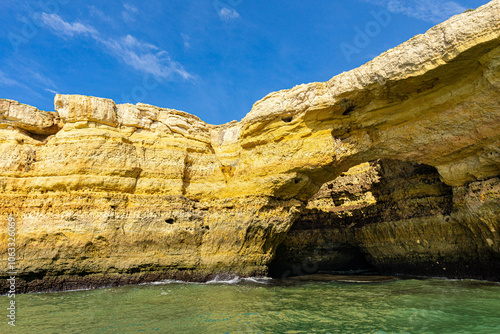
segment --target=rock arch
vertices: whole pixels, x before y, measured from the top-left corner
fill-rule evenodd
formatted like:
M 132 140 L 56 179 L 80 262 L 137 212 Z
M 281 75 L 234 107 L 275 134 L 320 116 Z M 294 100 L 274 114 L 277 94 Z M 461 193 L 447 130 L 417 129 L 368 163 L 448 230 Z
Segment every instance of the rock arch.
M 374 160 L 396 160 L 435 167 L 443 183 L 452 188 L 453 209 L 444 224 L 461 226 L 480 266 L 466 275 L 499 280 L 500 228 L 499 224 L 500 122 L 500 1 L 495 0 L 480 8 L 457 16 L 381 55 L 359 68 L 339 75 L 324 83 L 312 83 L 273 93 L 258 101 L 243 120 L 218 126 L 208 124 L 185 112 L 143 104 L 115 104 L 112 100 L 75 95 L 56 95 L 55 102 L 56 113 L 46 112 L 9 100 L 0 100 L 0 220 L 6 224 L 9 214 L 16 218 L 22 259 L 19 263 L 19 291 L 69 288 L 105 284 L 121 284 L 168 278 L 203 280 L 217 274 L 265 275 L 277 248 L 310 199 L 326 183 L 335 179 L 353 167 Z M 8 251 L 4 245 L 0 252 L 5 260 Z M 0 234 L 4 241 L 7 237 L 4 227 Z M 450 263 L 456 251 L 446 256 Z M 93 252 L 85 251 L 90 243 Z

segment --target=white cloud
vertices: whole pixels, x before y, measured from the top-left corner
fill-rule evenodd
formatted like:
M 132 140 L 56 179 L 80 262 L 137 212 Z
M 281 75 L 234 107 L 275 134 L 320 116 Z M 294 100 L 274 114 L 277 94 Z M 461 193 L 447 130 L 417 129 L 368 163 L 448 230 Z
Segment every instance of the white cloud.
M 25 81 L 23 80 L 19 81 L 11 78 L 7 74 L 0 70 L 0 86 L 15 87 L 19 87 L 19 88 L 24 90 L 30 94 L 39 98 L 43 98 L 43 96 L 39 94 L 39 93 L 31 88 L 27 85 L 23 83 Z
M 69 23 L 65 21 L 59 16 L 56 14 L 51 14 L 43 13 L 40 15 L 40 19 L 43 24 L 52 29 L 55 33 L 71 37 L 75 35 L 82 34 L 95 35 L 97 34 L 97 30 L 91 26 L 87 26 L 79 22 Z
M 181 36 L 183 40 L 183 42 L 185 49 L 187 49 L 191 48 L 191 46 L 189 42 L 190 38 L 187 34 L 181 33 Z
M 124 21 L 131 22 L 135 21 L 135 15 L 139 12 L 138 8 L 132 5 L 125 3 L 123 5 L 124 9 L 121 14 Z
M 32 81 L 34 80 L 38 82 L 40 86 L 45 86 L 49 87 L 56 88 L 56 86 L 52 80 L 52 79 L 40 72 L 36 70 L 39 66 L 38 64 L 34 63 L 30 63 L 30 64 L 19 66 L 18 69 L 22 70 L 23 74 L 25 74 L 26 78 L 25 77 L 26 81 L 34 82 Z
M 425 0 L 363 0 L 366 2 L 382 6 L 391 12 L 401 14 L 421 20 L 434 23 L 438 23 L 446 20 L 452 16 L 464 12 L 467 8 L 464 7 L 453 1 Z
M 228 7 L 225 7 L 221 8 L 218 14 L 221 19 L 226 21 L 233 20 L 239 17 L 240 16 L 238 12 L 234 9 L 226 8 Z
M 110 17 L 105 14 L 99 9 L 92 5 L 92 6 L 89 7 L 89 12 L 91 16 L 96 17 L 103 21 L 103 22 L 110 23 L 110 24 L 114 22 L 113 21 Z
M 5 73 L 0 70 L 0 85 L 7 86 L 22 86 L 20 87 L 24 86 L 16 80 L 11 78 L 5 74 Z
M 140 41 L 130 35 L 118 39 L 102 37 L 94 27 L 85 25 L 78 23 L 70 23 L 65 21 L 56 14 L 50 14 L 50 20 L 41 21 L 47 26 L 51 28 L 57 33 L 61 33 L 65 31 L 64 35 L 72 37 L 76 35 L 89 36 L 93 39 L 108 53 L 136 70 L 156 77 L 165 79 L 170 78 L 174 75 L 178 75 L 185 79 L 190 79 L 194 77 L 186 71 L 181 64 L 171 59 L 167 52 L 152 44 Z
M 58 94 L 58 92 L 54 90 L 47 88 L 44 90 L 54 94 Z
M 130 12 L 137 13 L 138 11 L 137 7 L 134 6 L 126 3 L 123 5 L 126 10 Z
M 183 68 L 181 64 L 172 60 L 166 51 L 162 50 L 151 44 L 138 41 L 137 39 L 130 35 L 119 39 L 100 40 L 107 52 L 120 59 L 128 65 L 139 71 L 153 75 L 158 78 L 169 78 L 175 74 L 179 75 L 184 79 L 189 79 L 193 77 Z

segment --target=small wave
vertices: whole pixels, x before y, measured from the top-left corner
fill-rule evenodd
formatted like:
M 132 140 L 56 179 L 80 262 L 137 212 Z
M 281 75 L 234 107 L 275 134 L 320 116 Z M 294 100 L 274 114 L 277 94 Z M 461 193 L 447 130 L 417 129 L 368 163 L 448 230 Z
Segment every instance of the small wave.
M 256 283 L 261 284 L 266 284 L 270 283 L 273 279 L 268 277 L 250 277 L 246 278 L 241 279 L 246 282 Z
M 173 279 L 169 279 L 153 282 L 148 282 L 137 284 L 140 285 L 157 285 L 180 284 L 196 284 L 200 285 L 205 284 L 230 284 L 247 283 L 262 284 L 266 284 L 270 283 L 273 279 L 268 277 L 248 277 L 242 278 L 238 276 L 216 275 L 214 278 L 206 282 L 192 282 Z
M 206 284 L 235 284 L 241 282 L 241 280 L 238 276 L 234 276 L 231 278 L 226 278 L 225 276 L 221 277 L 218 275 L 216 275 L 213 279 L 206 282 Z
M 191 283 L 189 282 L 179 280 L 171 279 L 167 279 L 165 280 L 153 282 L 140 283 L 139 285 L 161 285 L 177 283 Z
M 140 285 L 158 285 L 177 284 L 204 284 L 201 282 L 192 282 L 179 280 L 173 279 L 164 279 L 166 280 L 152 282 L 148 282 L 137 284 Z
M 221 276 L 217 275 L 211 280 L 206 282 L 206 284 L 228 284 L 249 283 L 266 284 L 270 282 L 273 278 L 263 277 L 250 277 L 240 278 L 239 276 L 235 276 L 228 278 L 226 277 L 228 276 L 219 277 Z

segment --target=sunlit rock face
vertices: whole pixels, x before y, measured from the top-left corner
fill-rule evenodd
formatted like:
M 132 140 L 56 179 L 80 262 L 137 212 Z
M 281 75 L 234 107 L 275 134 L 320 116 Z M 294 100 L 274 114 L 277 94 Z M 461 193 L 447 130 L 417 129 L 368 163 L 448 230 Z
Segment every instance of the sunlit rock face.
M 219 196 L 232 174 L 231 169 L 223 167 L 211 143 L 227 128 L 208 125 L 194 116 L 182 112 L 145 105 L 117 105 L 111 100 L 82 96 L 66 96 L 56 95 L 55 105 L 64 127 L 53 135 L 38 140 L 13 124 L 3 128 L 1 195 L 2 224 L 3 256 L 7 261 L 7 216 L 12 214 L 16 221 L 19 278 L 24 280 L 17 285 L 22 289 L 40 290 L 138 282 L 172 277 L 193 280 L 204 280 L 217 274 L 264 275 L 275 248 L 286 234 L 290 222 L 303 204 L 295 199 L 279 200 L 268 196 L 236 197 Z M 220 153 L 222 161 L 231 161 L 230 136 L 222 134 L 226 151 Z M 55 114 L 36 111 L 41 114 Z
M 218 274 L 265 275 L 280 243 L 286 246 L 294 231 L 318 225 L 325 234 L 333 234 L 322 214 L 315 213 L 317 220 L 302 217 L 322 194 L 309 201 L 326 182 L 347 180 L 351 168 L 374 170 L 366 175 L 366 187 L 350 188 L 360 199 L 332 221 L 343 229 L 346 244 L 358 251 L 356 257 L 386 271 L 432 274 L 444 263 L 456 274 L 496 278 L 500 251 L 498 176 L 500 172 L 500 92 L 500 0 L 455 17 L 385 53 L 357 69 L 339 75 L 324 83 L 313 83 L 270 94 L 256 103 L 243 121 L 214 126 L 184 112 L 142 104 L 115 104 L 112 100 L 76 95 L 56 95 L 54 114 L 8 100 L 0 100 L 0 250 L 2 261 L 7 262 L 7 227 L 9 214 L 16 220 L 16 245 L 19 288 L 31 291 L 129 283 L 173 277 L 200 281 Z M 403 185 L 390 195 L 376 178 L 393 179 Z M 344 252 L 345 258 L 324 260 L 333 268 L 349 263 L 349 253 Z M 474 270 L 454 270 L 465 259 L 477 259 Z M 425 203 L 422 215 L 418 216 L 420 192 Z M 369 181 L 376 184 L 381 193 L 370 190 Z M 396 172 L 387 174 L 376 169 L 386 167 Z M 371 165 L 380 160 L 384 167 Z M 402 208 L 393 203 L 407 203 Z

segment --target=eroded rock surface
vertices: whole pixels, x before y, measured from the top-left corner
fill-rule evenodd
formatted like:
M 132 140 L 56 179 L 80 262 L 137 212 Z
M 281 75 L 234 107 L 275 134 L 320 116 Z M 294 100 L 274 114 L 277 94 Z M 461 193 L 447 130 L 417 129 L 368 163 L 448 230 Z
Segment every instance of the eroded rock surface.
M 311 198 L 299 218 L 295 221 L 282 244 L 278 247 L 276 256 L 270 266 L 271 275 L 278 277 L 300 276 L 323 271 L 353 271 L 362 270 L 423 276 L 470 277 L 499 280 L 500 266 L 498 259 L 499 250 L 495 247 L 498 243 L 498 220 L 500 213 L 499 178 L 492 178 L 455 188 L 442 183 L 435 168 L 425 165 L 394 160 L 380 160 L 353 167 L 336 179 L 323 185 L 319 192 Z
M 397 168 L 426 165 L 434 171 L 404 175 L 401 189 L 370 198 L 370 187 L 347 190 L 360 195 L 351 208 L 357 218 L 345 216 L 343 234 L 356 230 L 355 245 L 375 266 L 393 271 L 417 260 L 407 261 L 422 242 L 424 263 L 434 251 L 449 263 L 466 258 L 478 258 L 477 277 L 491 277 L 491 270 L 484 267 L 494 258 L 498 267 L 499 242 L 499 216 L 500 126 L 500 1 L 496 0 L 473 11 L 455 17 L 385 53 L 357 69 L 339 75 L 324 83 L 313 83 L 270 94 L 256 103 L 244 120 L 214 127 L 185 112 L 142 104 L 117 105 L 109 99 L 72 95 L 56 95 L 54 114 L 8 100 L 0 100 L 0 231 L 2 262 L 7 264 L 7 216 L 15 217 L 19 290 L 41 290 L 128 283 L 172 277 L 202 280 L 217 274 L 264 275 L 279 245 L 299 215 L 323 184 L 337 178 L 354 166 L 379 159 L 401 161 Z M 434 231 L 437 238 L 449 236 L 451 240 L 426 250 L 423 240 Z M 422 177 L 431 181 L 429 185 L 411 181 Z M 469 244 L 472 251 L 462 256 L 466 247 L 453 242 Z M 311 224 L 323 224 L 321 213 Z M 5 264 L 0 271 L 2 277 L 7 275 Z M 426 207 L 419 217 L 418 206 Z

